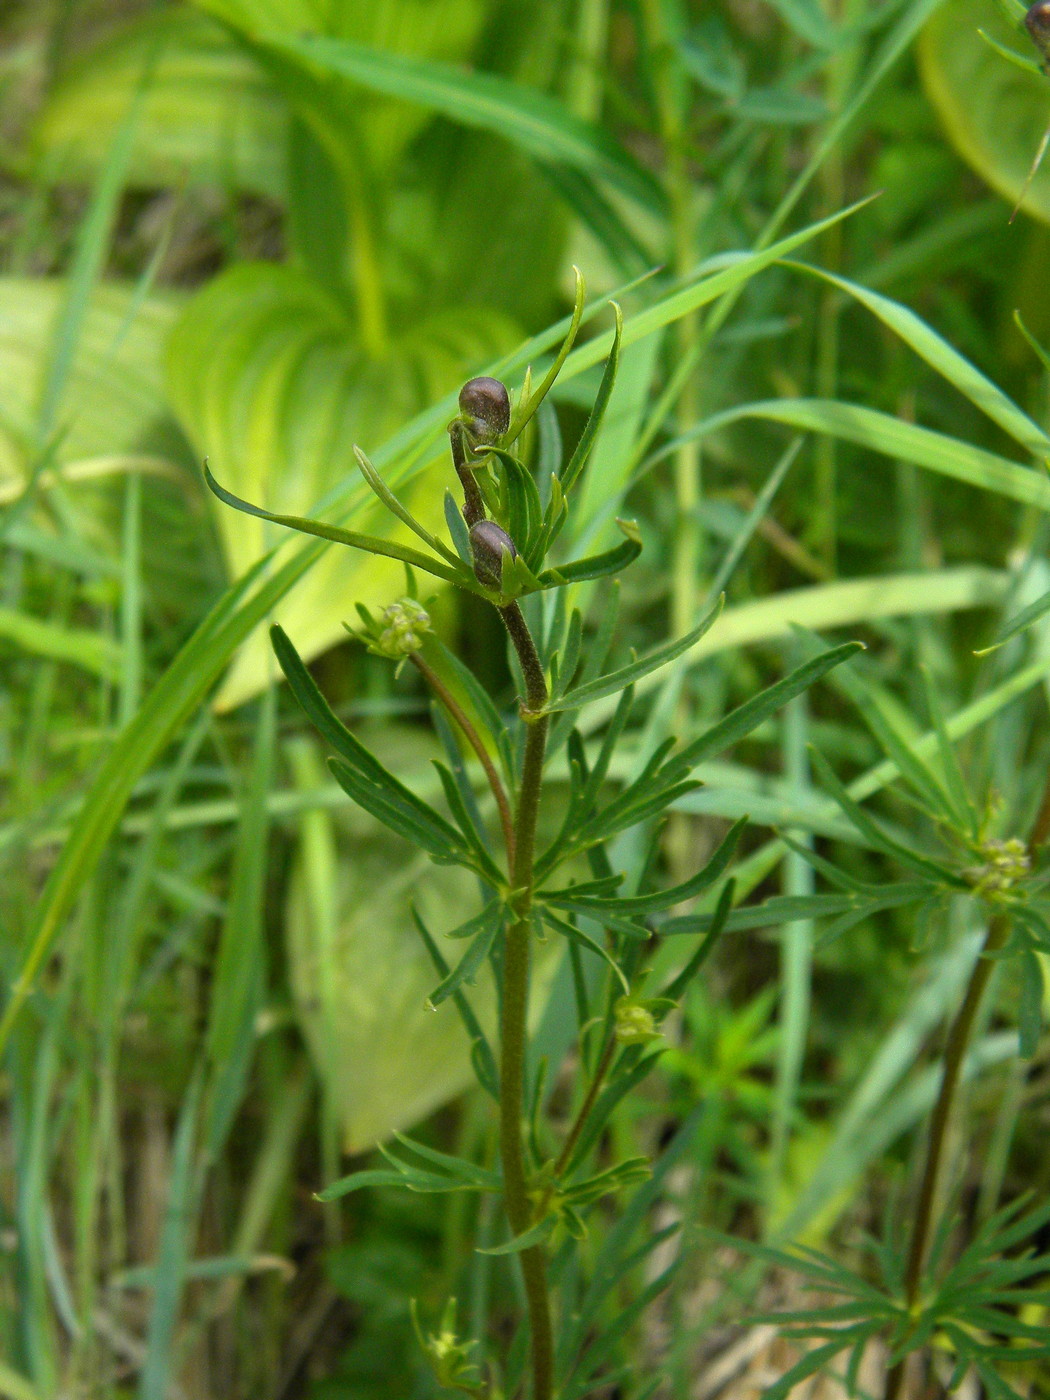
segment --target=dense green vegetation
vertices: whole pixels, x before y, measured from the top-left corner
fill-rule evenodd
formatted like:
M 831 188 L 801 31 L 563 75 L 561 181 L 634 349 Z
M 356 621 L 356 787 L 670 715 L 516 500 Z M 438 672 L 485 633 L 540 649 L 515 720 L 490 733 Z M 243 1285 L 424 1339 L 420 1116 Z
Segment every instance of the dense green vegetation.
M 1016 0 L 534 0 L 15 0 L 0 13 L 0 861 L 0 1396 L 357 1400 L 448 1395 L 687 1400 L 766 1395 L 1050 1395 L 1048 991 L 1050 541 L 1050 169 L 1035 168 L 1050 118 L 1040 27 Z M 495 1105 L 508 1039 L 508 947 L 532 948 L 522 1103 Z M 462 383 L 496 374 L 517 408 L 508 434 L 456 409 Z M 469 530 L 482 510 L 511 532 L 518 556 Z M 518 854 L 538 791 L 537 865 Z M 553 1393 L 534 1338 L 551 1317 Z M 319 538 L 283 528 L 289 516 L 324 522 Z

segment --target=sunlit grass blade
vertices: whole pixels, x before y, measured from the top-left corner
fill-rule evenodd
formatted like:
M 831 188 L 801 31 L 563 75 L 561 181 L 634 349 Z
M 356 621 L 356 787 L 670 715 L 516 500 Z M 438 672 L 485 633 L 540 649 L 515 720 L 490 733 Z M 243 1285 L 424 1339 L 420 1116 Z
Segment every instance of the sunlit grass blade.
M 1026 504 L 1050 511 L 1050 483 L 1046 475 L 958 439 L 954 438 L 861 405 L 831 400 L 811 399 L 787 399 L 756 402 L 721 411 L 661 448 L 650 463 L 671 454 L 681 443 L 702 437 L 751 417 L 781 423 L 801 430 L 824 433 L 899 461 L 907 461 L 936 473 Z
M 195 1152 L 203 1077 L 198 1069 L 191 1081 L 184 1097 L 175 1134 L 171 1171 L 167 1184 L 168 1196 L 157 1266 L 157 1286 L 154 1293 L 147 1334 L 145 1359 L 140 1375 L 139 1400 L 166 1400 L 175 1367 L 175 1331 L 191 1243 L 192 1224 L 196 1215 L 199 1181 L 196 1169 Z
M 71 628 L 35 617 L 26 612 L 0 607 L 0 638 L 30 654 L 74 665 L 113 681 L 121 679 L 123 667 L 123 649 L 105 633 L 84 628 Z
M 986 656 L 997 650 L 1008 641 L 1031 626 L 1050 611 L 1050 590 L 1022 610 L 1001 629 L 994 642 L 987 647 L 978 650 L 975 654 L 979 656 Z
M 1035 456 L 1041 458 L 1050 453 L 1050 436 L 995 384 L 909 308 L 859 284 L 820 267 L 789 261 L 788 266 L 814 276 L 842 290 L 874 314 L 947 381 L 952 384 L 977 408 Z

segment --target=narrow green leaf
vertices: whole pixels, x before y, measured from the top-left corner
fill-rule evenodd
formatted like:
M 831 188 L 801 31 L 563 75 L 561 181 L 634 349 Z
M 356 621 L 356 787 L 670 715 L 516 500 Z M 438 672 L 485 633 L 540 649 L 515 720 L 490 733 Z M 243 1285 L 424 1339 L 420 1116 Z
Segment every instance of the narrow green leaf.
M 457 831 L 407 790 L 393 791 L 387 783 L 377 783 L 357 768 L 336 757 L 329 757 L 328 765 L 339 786 L 360 806 L 397 834 L 425 850 L 437 863 L 459 863 L 475 869 L 474 862 L 465 849 Z
M 355 443 L 353 450 L 360 470 L 369 486 L 390 512 L 410 529 L 436 552 L 457 568 L 460 562 L 456 555 L 426 529 L 398 499 L 387 486 L 365 453 Z
M 497 902 L 490 912 L 487 920 L 475 936 L 457 965 L 428 998 L 429 1004 L 435 1008 L 457 991 L 463 982 L 472 980 L 481 967 L 502 927 L 503 919 L 503 904 Z
M 361 1189 L 374 1186 L 393 1186 L 408 1189 L 421 1194 L 433 1193 L 437 1194 L 475 1189 L 470 1185 L 443 1175 L 383 1169 L 379 1168 L 355 1172 L 333 1183 L 316 1194 L 316 1199 L 325 1202 L 331 1201 Z
M 922 664 L 921 669 L 928 711 L 937 737 L 937 752 L 951 799 L 957 814 L 957 821 L 961 828 L 976 837 L 980 822 L 978 811 L 970 796 L 957 753 L 950 741 L 938 691 L 929 668 Z
M 486 1189 L 500 1189 L 500 1177 L 498 1173 L 484 1168 L 463 1158 L 444 1153 L 395 1131 L 393 1136 L 402 1146 L 445 1171 Z
M 549 906 L 545 905 L 540 910 L 542 918 L 555 930 L 590 950 L 602 959 L 618 979 L 626 995 L 630 995 L 630 985 L 624 973 L 609 951 L 603 944 L 571 922 L 556 915 Z
M 474 568 L 468 530 L 459 507 L 450 490 L 446 488 L 444 496 L 444 512 L 447 525 L 457 553 L 462 563 L 467 567 Z
M 453 827 L 380 764 L 335 716 L 281 626 L 273 625 L 270 635 L 275 653 L 294 695 L 309 719 L 341 757 L 330 762 L 333 774 L 345 791 L 380 820 L 411 840 L 415 840 L 432 854 L 443 860 L 459 859 L 463 852 L 462 839 Z
M 876 822 L 850 795 L 822 754 L 812 747 L 810 751 L 823 783 L 828 787 L 846 815 L 875 848 L 893 857 L 914 870 L 938 882 L 960 889 L 969 888 L 966 881 L 950 868 L 927 858 L 889 837 Z
M 650 465 L 671 454 L 684 443 L 710 434 L 748 417 L 777 422 L 802 430 L 821 433 L 850 442 L 892 459 L 906 461 L 959 481 L 1044 510 L 1050 510 L 1050 483 L 1045 474 L 958 439 L 858 404 L 818 399 L 788 399 L 757 402 L 729 409 L 711 417 L 663 447 L 649 459 Z
M 842 290 L 874 314 L 947 381 L 952 384 L 975 406 L 1029 452 L 1041 459 L 1050 454 L 1050 436 L 995 384 L 913 312 L 902 304 L 825 269 L 786 259 L 787 266 L 818 278 Z
M 236 496 L 218 484 L 205 462 L 203 469 L 206 482 L 213 493 L 226 504 L 242 512 L 303 533 L 372 553 L 394 558 L 475 593 L 480 591 L 472 575 L 460 566 L 455 569 L 416 550 L 390 541 L 352 531 L 299 516 L 271 513 Z
M 790 699 L 808 689 L 831 670 L 864 648 L 861 642 L 848 642 L 832 649 L 798 667 L 787 676 L 740 706 L 705 733 L 688 745 L 667 764 L 668 775 L 676 778 L 689 772 L 700 762 L 725 750 L 750 733 Z
M 174 1346 L 176 1325 L 190 1247 L 190 1231 L 196 1216 L 196 1173 L 194 1169 L 194 1149 L 203 1078 L 198 1071 L 191 1081 L 183 1100 L 175 1133 L 165 1212 L 157 1265 L 157 1286 L 154 1292 L 146 1339 L 146 1351 L 139 1382 L 139 1400 L 166 1400 L 175 1365 Z
M 718 940 L 725 929 L 728 916 L 732 906 L 736 883 L 731 879 L 726 882 L 712 916 L 710 925 L 696 950 L 683 969 L 666 987 L 660 994 L 661 998 L 678 1001 L 700 969 L 710 956 Z
M 494 913 L 501 903 L 500 898 L 495 898 L 485 905 L 481 912 L 444 933 L 443 937 L 450 939 L 457 940 L 472 938 L 488 925 Z
M 623 316 L 620 306 L 614 302 L 615 327 L 611 345 L 599 389 L 584 429 L 571 457 L 559 476 L 562 489 L 567 497 L 584 468 L 597 437 L 615 383 L 623 334 Z
M 556 1222 L 554 1216 L 547 1216 L 537 1224 L 505 1244 L 489 1248 L 479 1248 L 474 1251 L 479 1254 L 499 1256 L 516 1254 L 528 1249 L 544 1241 L 552 1231 Z
M 593 701 L 621 691 L 638 680 L 681 656 L 699 641 L 719 617 L 724 604 L 724 594 L 697 627 L 685 636 L 614 672 L 584 683 L 568 692 L 562 697 L 549 703 L 548 710 L 554 712 L 577 709 Z
M 41 1394 L 31 1382 L 2 1361 L 0 1361 L 0 1395 L 6 1400 L 42 1400 Z
M 0 607 L 0 639 L 32 655 L 78 666 L 112 681 L 120 681 L 123 667 L 122 649 L 114 640 L 103 633 L 81 628 L 68 628 L 10 608 Z
M 507 447 L 511 446 L 540 407 L 557 378 L 575 341 L 582 318 L 585 298 L 585 283 L 580 269 L 574 265 L 573 269 L 575 278 L 574 306 L 568 331 L 550 368 L 538 388 L 531 394 L 527 403 L 514 416 L 505 443 Z
M 705 866 L 692 877 L 678 885 L 652 894 L 629 897 L 610 896 L 606 898 L 574 892 L 572 887 L 557 891 L 541 891 L 537 897 L 556 901 L 563 898 L 574 898 L 577 907 L 594 908 L 597 919 L 607 912 L 621 915 L 644 914 L 661 911 L 692 897 L 711 886 L 721 877 L 731 860 L 749 818 L 743 817 L 735 823 Z
M 635 522 L 618 519 L 617 523 L 627 538 L 619 545 L 600 554 L 558 565 L 543 572 L 538 578 L 544 587 L 552 587 L 610 576 L 619 573 L 633 562 L 642 553 L 642 541 Z
M 499 1077 L 492 1049 L 472 1007 L 461 989 L 453 992 L 453 1000 L 472 1046 L 471 1058 L 480 1084 L 495 1102 L 499 1100 Z M 439 975 L 446 978 L 450 970 L 435 941 L 414 906 L 412 912 L 414 923 Z
M 985 656 L 997 650 L 1009 640 L 1028 628 L 1050 611 L 1050 590 L 1025 608 L 1006 624 L 992 644 L 975 652 L 976 656 Z
M 454 776 L 444 764 L 434 760 L 434 766 L 439 776 L 450 811 L 466 843 L 474 853 L 479 870 L 487 881 L 495 885 L 501 883 L 503 877 L 488 851 L 485 832 L 479 828 L 465 801 Z

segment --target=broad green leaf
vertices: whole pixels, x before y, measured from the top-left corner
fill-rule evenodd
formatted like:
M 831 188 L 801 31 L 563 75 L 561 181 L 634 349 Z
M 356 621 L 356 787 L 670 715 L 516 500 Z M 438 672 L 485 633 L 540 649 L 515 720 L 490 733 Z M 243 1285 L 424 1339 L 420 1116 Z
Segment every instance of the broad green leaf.
M 172 335 L 168 357 L 170 393 L 183 425 L 219 481 L 233 493 L 276 514 L 304 515 L 356 466 L 353 444 L 370 451 L 423 406 L 449 392 L 500 343 L 510 339 L 509 327 L 495 313 L 438 313 L 416 326 L 407 326 L 389 361 L 375 361 L 357 344 L 352 323 L 341 305 L 302 273 L 271 265 L 242 265 L 220 276 L 191 302 Z M 340 549 L 328 552 L 277 615 L 307 660 L 339 639 L 355 602 L 380 607 L 404 589 L 402 564 Z M 251 519 L 215 502 L 215 514 L 232 576 L 238 577 L 280 538 L 264 520 Z M 265 638 L 259 633 L 237 659 L 217 702 L 221 708 L 239 703 L 263 685 L 269 664 Z M 401 499 L 435 529 L 443 529 L 442 494 L 449 470 L 440 462 Z M 414 542 L 412 535 L 374 500 L 353 516 L 364 531 L 404 545 Z
M 111 460 L 126 452 L 179 460 L 182 454 L 164 397 L 163 347 L 184 298 L 170 291 L 139 298 L 131 287 L 104 284 L 93 291 L 80 330 L 59 418 L 63 431 L 54 451 L 60 465 L 104 457 Z M 0 484 L 24 480 L 28 455 L 33 447 L 51 342 L 63 304 L 64 284 L 56 279 L 0 278 Z
M 262 48 L 271 47 L 293 58 L 315 83 L 316 66 L 295 49 L 324 44 L 372 53 L 378 63 L 421 63 L 425 60 L 462 60 L 468 58 L 489 10 L 488 0 L 339 0 L 265 0 L 195 0 L 198 5 Z M 409 102 L 390 100 L 404 95 L 373 84 L 365 94 L 343 82 L 334 92 L 337 103 L 345 108 L 347 124 L 357 132 L 369 165 L 380 171 L 390 171 L 429 118 Z
M 1037 53 L 1023 30 L 1012 29 L 993 0 L 953 0 L 936 11 L 923 29 L 918 46 L 919 66 L 925 88 L 953 144 L 965 160 L 1012 205 L 1018 201 L 1038 147 L 1050 120 L 1050 81 L 1044 75 L 1022 70 L 985 42 L 978 30 L 1029 59 Z M 1021 208 L 1044 221 L 1050 219 L 1050 171 L 1045 164 L 1034 177 Z
M 287 182 L 288 111 L 268 80 L 223 27 L 185 6 L 165 9 L 134 20 L 65 71 L 33 127 L 30 139 L 40 177 L 49 182 L 90 181 L 102 166 L 147 63 L 155 63 L 136 130 L 128 174 L 129 184 L 147 189 L 205 185 L 225 190 L 246 190 L 282 200 Z

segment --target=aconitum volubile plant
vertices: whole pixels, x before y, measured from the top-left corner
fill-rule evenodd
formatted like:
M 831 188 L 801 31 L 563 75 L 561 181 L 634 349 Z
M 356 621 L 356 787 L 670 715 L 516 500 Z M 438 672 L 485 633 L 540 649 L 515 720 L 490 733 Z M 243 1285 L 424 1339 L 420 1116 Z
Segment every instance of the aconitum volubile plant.
M 513 409 L 505 385 L 486 377 L 465 384 L 448 436 L 461 502 L 446 490 L 447 543 L 427 530 L 390 491 L 360 448 L 357 463 L 376 496 L 425 546 L 420 550 L 310 520 L 273 514 L 229 494 L 208 474 L 210 488 L 229 505 L 279 524 L 404 562 L 409 593 L 377 617 L 362 608 L 360 636 L 371 651 L 418 668 L 431 690 L 452 747 L 449 765 L 437 764 L 448 813 L 442 813 L 404 786 L 334 715 L 284 631 L 272 628 L 273 647 L 296 698 L 332 750 L 331 771 L 352 800 L 440 864 L 462 865 L 479 880 L 479 907 L 454 929 L 436 931 L 416 920 L 439 977 L 429 1003 L 454 1002 L 469 1034 L 477 1081 L 494 1102 L 498 1171 L 399 1136 L 384 1169 L 358 1172 L 321 1192 L 329 1200 L 358 1188 L 400 1186 L 419 1192 L 495 1193 L 502 1203 L 507 1238 L 490 1253 L 512 1256 L 521 1272 L 528 1315 L 502 1356 L 477 1364 L 478 1338 L 460 1338 L 452 1300 L 435 1335 L 418 1329 L 440 1385 L 491 1400 L 520 1393 L 530 1372 L 532 1400 L 578 1400 L 617 1375 L 619 1340 L 668 1279 L 666 1272 L 617 1311 L 620 1279 L 644 1261 L 663 1233 L 633 1243 L 628 1229 L 610 1231 L 588 1279 L 576 1251 L 596 1203 L 625 1193 L 651 1174 L 646 1159 L 607 1160 L 602 1132 L 615 1106 L 645 1077 L 660 1052 L 661 1022 L 705 963 L 730 909 L 733 885 L 726 873 L 746 819 L 735 824 L 704 866 L 670 889 L 626 889 L 610 858 L 609 842 L 642 822 L 655 829 L 671 804 L 696 785 L 693 769 L 737 741 L 858 648 L 853 642 L 824 651 L 699 735 L 659 746 L 637 774 L 609 798 L 607 774 L 634 705 L 634 682 L 686 652 L 717 620 L 720 602 L 685 636 L 640 659 L 608 669 L 616 635 L 616 585 L 606 587 L 598 626 L 584 646 L 584 619 L 571 600 L 575 584 L 617 576 L 642 548 L 635 523 L 621 520 L 622 543 L 591 558 L 563 559 L 557 546 L 611 395 L 619 356 L 621 313 L 594 406 L 572 454 L 533 468 L 514 453 L 570 352 L 584 309 L 581 278 L 568 336 L 538 388 L 527 374 Z M 576 992 L 573 1116 L 558 1132 L 547 1117 L 543 1067 L 530 1070 L 528 1012 L 535 944 L 552 936 L 565 940 Z M 497 610 L 509 638 L 518 686 L 517 705 L 505 714 L 468 668 L 435 637 L 416 583 L 423 573 L 477 596 Z M 665 985 L 654 985 L 648 969 L 655 934 L 675 932 L 667 912 L 706 891 L 710 911 L 682 921 L 680 971 Z M 569 793 L 556 834 L 545 845 L 537 842 L 547 764 L 562 749 L 568 753 Z M 618 696 L 600 744 L 588 752 L 573 718 L 586 704 Z M 499 1045 L 491 1045 L 470 998 L 477 977 L 497 981 Z M 490 827 L 466 778 L 463 757 L 477 759 L 499 819 Z

